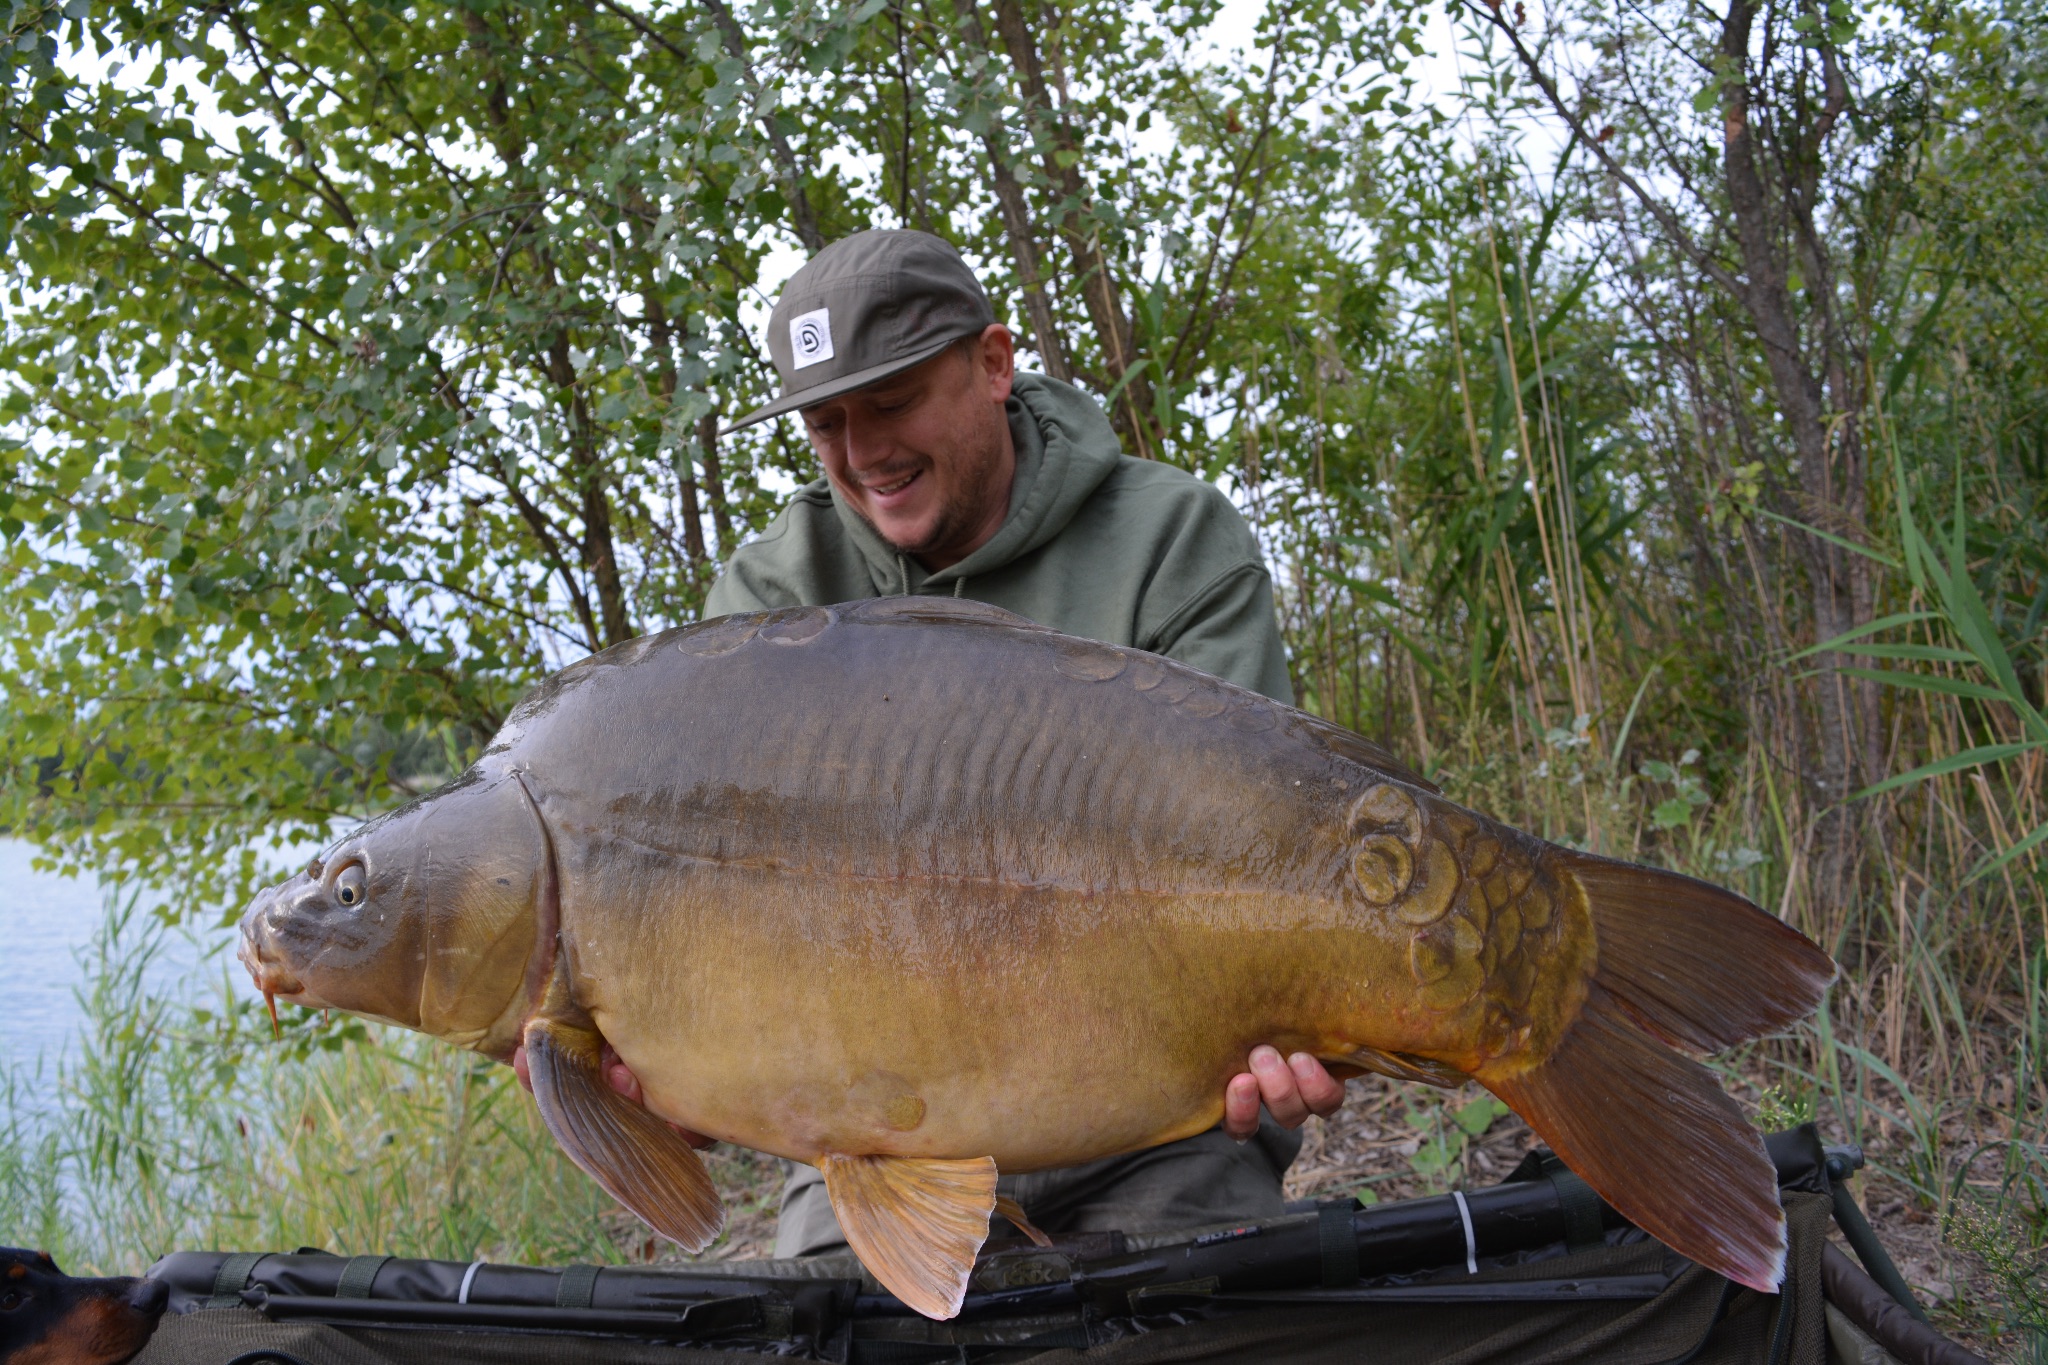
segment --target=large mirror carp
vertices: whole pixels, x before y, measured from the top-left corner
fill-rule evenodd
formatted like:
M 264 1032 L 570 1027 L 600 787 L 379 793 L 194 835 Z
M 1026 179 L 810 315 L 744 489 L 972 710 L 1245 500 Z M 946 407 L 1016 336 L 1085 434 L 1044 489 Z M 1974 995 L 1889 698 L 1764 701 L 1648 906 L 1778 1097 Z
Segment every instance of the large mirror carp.
M 955 1314 L 994 1207 L 996 1174 L 1072 1165 L 1189 1136 L 1219 1121 L 1226 1083 L 1260 1042 L 1315 1054 L 1342 1076 L 1368 1070 L 1445 1086 L 1475 1080 L 1501 1098 L 1615 1208 L 1689 1258 L 1755 1289 L 1779 1284 L 1786 1242 L 1773 1170 L 1758 1136 L 1707 1070 L 1689 1057 L 1780 1030 L 1815 1008 L 1835 969 L 1816 945 L 1739 896 L 1700 881 L 1564 849 L 1456 806 L 1371 742 L 1164 657 L 1070 637 L 971 601 L 901 598 L 721 618 L 618 645 L 561 671 L 524 699 L 478 762 L 452 783 L 359 828 L 246 911 L 241 955 L 266 996 L 390 1021 L 502 1060 L 524 1042 L 540 1114 L 572 1159 L 656 1230 L 694 1251 L 718 1234 L 723 1212 L 704 1166 L 666 1121 L 819 1168 L 849 1243 L 880 1282 L 928 1316 Z M 611 1090 L 598 1064 L 606 1041 L 643 1083 L 645 1109 Z

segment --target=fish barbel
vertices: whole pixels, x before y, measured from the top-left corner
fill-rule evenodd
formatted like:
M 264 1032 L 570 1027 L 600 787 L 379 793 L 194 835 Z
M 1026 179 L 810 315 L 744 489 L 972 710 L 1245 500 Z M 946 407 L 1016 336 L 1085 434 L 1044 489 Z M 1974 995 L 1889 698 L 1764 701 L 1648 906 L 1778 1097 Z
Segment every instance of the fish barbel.
M 1260 1042 L 1316 1055 L 1342 1076 L 1369 1070 L 1444 1086 L 1476 1081 L 1504 1100 L 1610 1204 L 1686 1256 L 1745 1285 L 1771 1290 L 1781 1278 L 1785 1237 L 1773 1170 L 1758 1136 L 1704 1068 L 1689 1058 L 1787 1026 L 1817 1006 L 1834 964 L 1808 940 L 1735 894 L 1685 877 L 1567 850 L 1465 810 L 1360 736 L 1168 659 L 1060 634 L 971 601 L 898 598 L 728 617 L 624 643 L 559 672 L 522 701 L 476 765 L 447 786 L 354 831 L 244 915 L 242 957 L 266 995 L 391 1021 L 503 1060 L 524 1042 L 541 1116 L 572 1159 L 654 1228 L 694 1251 L 723 1225 L 719 1199 L 697 1155 L 663 1122 L 819 1167 L 849 1243 L 879 1280 L 920 1312 L 952 1316 L 989 1223 L 997 1173 L 1066 1166 L 1172 1141 L 1216 1124 L 1226 1083 Z M 611 1091 L 598 1063 L 607 1041 L 643 1084 L 645 1109 Z

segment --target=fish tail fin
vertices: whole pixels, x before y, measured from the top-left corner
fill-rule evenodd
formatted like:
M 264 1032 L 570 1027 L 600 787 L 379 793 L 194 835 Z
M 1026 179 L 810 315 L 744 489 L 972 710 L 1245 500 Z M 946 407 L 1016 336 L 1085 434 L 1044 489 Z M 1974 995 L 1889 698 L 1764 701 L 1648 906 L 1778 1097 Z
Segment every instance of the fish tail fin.
M 1833 960 L 1807 937 L 1734 892 L 1680 874 L 1569 851 L 1560 861 L 1582 890 L 1593 921 L 1598 957 L 1595 978 L 1651 1033 L 1674 1046 L 1705 1054 L 1783 1029 L 1814 1011 L 1837 973 Z
M 1708 1070 L 1677 1050 L 1705 1052 L 1744 1042 L 1788 1025 L 1816 1008 L 1836 969 L 1818 946 L 1738 895 L 1688 877 L 1574 853 L 1561 860 L 1584 893 L 1596 936 L 1597 963 L 1583 1009 L 1542 1061 L 1484 1068 L 1477 1078 L 1521 1115 L 1574 1171 L 1631 1221 L 1699 1264 L 1751 1288 L 1774 1293 L 1782 1279 L 1786 1242 L 1775 1172 L 1759 1135 Z

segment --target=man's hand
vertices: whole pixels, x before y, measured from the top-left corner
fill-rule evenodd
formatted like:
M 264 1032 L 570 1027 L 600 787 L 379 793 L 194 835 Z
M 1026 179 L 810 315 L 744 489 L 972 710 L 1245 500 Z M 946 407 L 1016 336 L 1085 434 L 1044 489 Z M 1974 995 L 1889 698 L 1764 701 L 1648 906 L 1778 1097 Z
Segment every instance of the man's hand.
M 1301 1051 L 1284 1060 L 1275 1048 L 1263 1044 L 1252 1051 L 1249 1060 L 1251 1070 L 1231 1078 L 1226 1087 L 1223 1127 L 1227 1134 L 1242 1143 L 1257 1132 L 1261 1100 L 1277 1122 L 1289 1129 L 1299 1127 L 1311 1113 L 1326 1117 L 1336 1112 L 1344 1102 L 1344 1085 L 1332 1077 L 1318 1059 Z
M 634 1103 L 645 1106 L 643 1091 L 638 1079 L 607 1042 L 601 1052 L 600 1067 L 607 1081 L 614 1090 Z M 531 1092 L 532 1086 L 524 1044 L 515 1048 L 511 1063 L 521 1085 Z M 668 1123 L 693 1149 L 704 1150 L 716 1145 L 716 1140 L 673 1123 Z

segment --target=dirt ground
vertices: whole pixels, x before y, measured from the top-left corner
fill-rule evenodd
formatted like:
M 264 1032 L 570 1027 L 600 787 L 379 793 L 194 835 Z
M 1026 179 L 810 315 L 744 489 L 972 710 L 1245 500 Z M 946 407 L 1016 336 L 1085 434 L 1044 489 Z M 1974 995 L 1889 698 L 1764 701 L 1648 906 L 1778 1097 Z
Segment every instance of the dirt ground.
M 1387 1202 L 1445 1192 L 1452 1187 L 1498 1184 L 1538 1142 L 1525 1124 L 1474 1089 L 1448 1094 L 1368 1076 L 1351 1082 L 1345 1108 L 1327 1120 L 1312 1118 L 1304 1128 L 1304 1146 L 1285 1183 L 1286 1198 L 1335 1198 L 1350 1193 L 1372 1202 Z M 1996 1333 L 2003 1315 L 1996 1284 L 1978 1257 L 1943 1244 L 1940 1218 L 1900 1183 L 1866 1169 L 1852 1186 L 1883 1243 L 1941 1331 L 1992 1360 L 2021 1360 L 2019 1344 Z M 743 1149 L 719 1148 L 708 1154 L 715 1179 L 727 1198 L 728 1230 L 703 1259 L 744 1259 L 771 1255 L 781 1172 L 780 1162 Z M 617 1229 L 622 1242 L 647 1259 L 662 1257 L 662 1248 L 623 1212 Z M 1878 1149 L 1869 1154 L 1882 1163 L 1888 1154 Z

